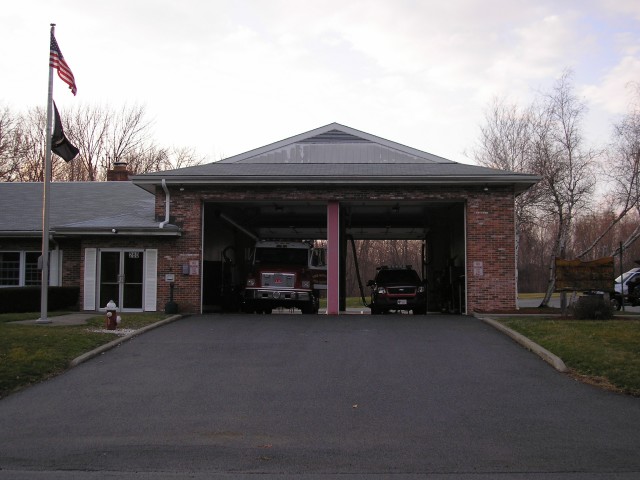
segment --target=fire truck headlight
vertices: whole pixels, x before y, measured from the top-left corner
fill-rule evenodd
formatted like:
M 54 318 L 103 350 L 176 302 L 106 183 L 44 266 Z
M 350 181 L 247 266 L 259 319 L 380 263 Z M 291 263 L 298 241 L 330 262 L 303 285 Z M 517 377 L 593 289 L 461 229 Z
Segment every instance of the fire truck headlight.
M 417 290 L 419 294 L 420 293 L 424 293 L 425 291 L 425 287 L 423 286 L 419 286 Z
M 310 280 L 302 280 L 301 285 L 302 288 L 309 289 L 311 287 L 311 283 Z
M 254 287 L 256 283 L 256 282 L 254 278 L 248 278 L 246 282 L 246 286 L 250 287 Z
M 384 287 L 380 287 L 377 289 L 377 293 L 381 294 L 385 294 L 387 293 L 385 288 Z

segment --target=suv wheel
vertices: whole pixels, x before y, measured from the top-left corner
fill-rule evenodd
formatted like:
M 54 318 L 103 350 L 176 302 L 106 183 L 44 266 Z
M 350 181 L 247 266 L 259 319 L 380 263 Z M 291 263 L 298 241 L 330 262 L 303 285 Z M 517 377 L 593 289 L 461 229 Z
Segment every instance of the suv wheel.
M 610 298 L 610 304 L 612 308 L 618 311 L 622 310 L 621 309 L 621 300 L 619 296 L 613 296 L 613 294 Z

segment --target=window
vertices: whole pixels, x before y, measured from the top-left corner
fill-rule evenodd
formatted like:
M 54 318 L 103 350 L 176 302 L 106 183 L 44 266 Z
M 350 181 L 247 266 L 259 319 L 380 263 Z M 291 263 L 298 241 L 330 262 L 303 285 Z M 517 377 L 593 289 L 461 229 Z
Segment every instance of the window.
M 38 260 L 40 256 L 40 252 L 0 252 L 0 287 L 11 286 L 36 286 L 41 284 L 41 272 L 38 268 Z
M 306 267 L 308 264 L 308 249 L 292 248 L 256 248 L 255 255 L 255 263 L 260 263 L 268 265 L 294 265 Z
M 20 252 L 0 252 L 0 286 L 18 286 L 20 283 Z
M 24 282 L 25 286 L 39 286 L 41 283 L 41 271 L 38 267 L 38 260 L 42 254 L 39 252 L 25 252 L 25 271 L 24 276 L 25 280 Z

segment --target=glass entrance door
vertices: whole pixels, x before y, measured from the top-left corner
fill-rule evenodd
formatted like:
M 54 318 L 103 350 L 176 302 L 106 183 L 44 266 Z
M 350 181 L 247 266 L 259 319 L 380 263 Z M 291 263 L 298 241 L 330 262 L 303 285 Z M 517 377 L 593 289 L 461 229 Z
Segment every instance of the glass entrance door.
M 120 309 L 137 310 L 142 310 L 143 300 L 144 258 L 144 252 L 139 250 L 124 250 L 120 251 L 102 251 L 100 255 L 100 307 L 104 308 L 109 301 L 113 300 Z
M 140 251 L 126 251 L 121 253 L 123 254 L 123 267 L 122 290 L 121 304 L 123 309 L 142 309 L 143 303 L 143 290 L 144 264 L 143 260 L 144 252 Z

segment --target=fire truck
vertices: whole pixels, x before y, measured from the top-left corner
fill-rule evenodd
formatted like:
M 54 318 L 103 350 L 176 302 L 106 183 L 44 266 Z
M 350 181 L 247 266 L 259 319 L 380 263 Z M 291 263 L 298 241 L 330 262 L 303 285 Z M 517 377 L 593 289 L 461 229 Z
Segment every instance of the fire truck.
M 319 307 L 320 290 L 326 289 L 326 250 L 322 248 L 314 248 L 311 243 L 294 241 L 278 241 L 258 240 L 253 249 L 251 257 L 251 268 L 245 283 L 242 308 L 244 312 L 271 314 L 274 308 L 299 308 L 303 314 L 317 314 Z

